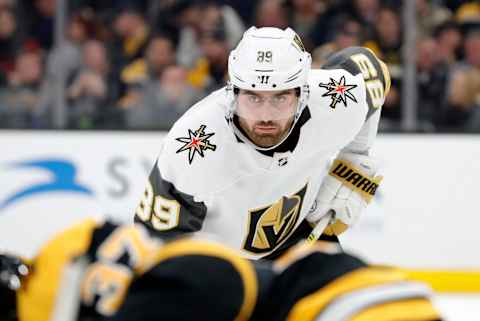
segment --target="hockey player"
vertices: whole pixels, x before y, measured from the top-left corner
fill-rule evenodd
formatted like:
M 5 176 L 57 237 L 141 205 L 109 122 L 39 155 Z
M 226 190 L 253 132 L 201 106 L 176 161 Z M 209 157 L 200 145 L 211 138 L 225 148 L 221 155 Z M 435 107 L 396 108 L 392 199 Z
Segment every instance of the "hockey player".
M 353 256 L 338 252 L 332 243 L 318 242 L 313 245 L 298 245 L 274 262 L 245 260 L 236 252 L 210 240 L 188 237 L 166 242 L 150 237 L 143 226 L 119 226 L 109 222 L 100 223 L 88 220 L 61 233 L 45 245 L 29 265 L 11 256 L 0 255 L 0 294 L 3 294 L 0 309 L 0 320 L 37 321 L 150 321 L 159 320 L 182 321 L 315 321 L 325 320 L 332 321 L 390 321 L 395 320 L 428 321 L 440 320 L 440 316 L 429 300 L 430 290 L 423 284 L 409 281 L 402 272 L 393 268 L 368 266 Z
M 384 64 L 368 49 L 359 47 L 348 48 L 337 53 L 320 69 L 311 71 L 311 58 L 297 34 L 292 29 L 258 28 L 253 27 L 246 31 L 238 46 L 230 53 L 228 66 L 229 84 L 200 101 L 175 123 L 164 140 L 157 160 L 151 172 L 145 192 L 135 214 L 135 221 L 144 223 L 154 234 L 167 237 L 187 232 L 203 231 L 217 235 L 225 244 L 242 251 L 244 256 L 253 259 L 274 257 L 310 233 L 312 226 L 333 210 L 334 217 L 325 234 L 338 235 L 355 222 L 375 193 L 380 181 L 377 166 L 370 156 L 370 149 L 376 135 L 382 103 L 390 85 L 389 74 Z

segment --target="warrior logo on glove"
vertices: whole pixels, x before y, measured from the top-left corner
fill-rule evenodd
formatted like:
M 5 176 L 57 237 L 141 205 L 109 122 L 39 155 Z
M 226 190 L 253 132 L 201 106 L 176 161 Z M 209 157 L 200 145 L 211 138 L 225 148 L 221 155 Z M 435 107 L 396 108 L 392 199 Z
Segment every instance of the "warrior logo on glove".
M 330 172 L 330 174 L 354 190 L 358 193 L 368 202 L 370 202 L 374 195 L 383 177 L 378 177 L 372 178 L 362 173 L 349 163 L 343 160 L 335 160 L 335 161 Z

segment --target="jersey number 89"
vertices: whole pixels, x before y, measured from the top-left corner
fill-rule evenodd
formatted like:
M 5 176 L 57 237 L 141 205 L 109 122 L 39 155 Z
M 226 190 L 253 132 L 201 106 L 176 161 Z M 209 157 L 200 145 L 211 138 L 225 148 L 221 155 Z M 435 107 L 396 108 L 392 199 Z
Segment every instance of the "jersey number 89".
M 138 218 L 145 222 L 150 221 L 153 228 L 160 231 L 170 230 L 178 226 L 179 221 L 180 205 L 178 201 L 169 199 L 159 195 L 155 196 L 153 190 L 153 188 L 150 182 L 148 182 L 144 195 L 136 211 L 136 214 Z

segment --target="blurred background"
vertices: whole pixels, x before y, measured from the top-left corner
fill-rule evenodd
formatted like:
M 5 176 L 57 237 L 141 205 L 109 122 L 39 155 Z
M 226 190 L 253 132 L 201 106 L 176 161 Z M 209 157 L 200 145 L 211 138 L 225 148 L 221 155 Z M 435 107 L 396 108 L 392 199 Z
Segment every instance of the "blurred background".
M 312 53 L 314 66 L 319 67 L 334 51 L 357 44 L 368 47 L 388 64 L 392 77 L 392 88 L 384 105 L 380 131 L 384 132 L 459 133 L 480 132 L 480 1 L 452 0 L 338 0 L 249 0 L 215 1 L 203 0 L 0 0 L 0 128 L 21 129 L 132 129 L 165 130 L 193 104 L 213 90 L 225 85 L 228 54 L 249 26 L 293 27 L 301 36 L 308 50 Z
M 165 0 L 0 0 L 0 249 L 30 257 L 54 234 L 86 216 L 105 215 L 130 223 L 167 130 L 193 104 L 227 82 L 227 56 L 250 25 L 285 28 L 290 26 L 300 34 L 317 68 L 335 51 L 350 46 L 367 46 L 387 63 L 392 77 L 392 88 L 385 102 L 374 152 L 383 163 L 385 177 L 374 200 L 357 225 L 341 236 L 342 245 L 373 263 L 396 265 L 409 268 L 457 272 L 460 279 L 432 273 L 432 285 L 437 291 L 476 294 L 474 298 L 449 296 L 445 311 L 448 320 L 477 321 L 480 302 L 480 256 L 475 254 L 480 243 L 478 205 L 480 134 L 480 1 L 454 0 L 234 0 L 228 1 Z

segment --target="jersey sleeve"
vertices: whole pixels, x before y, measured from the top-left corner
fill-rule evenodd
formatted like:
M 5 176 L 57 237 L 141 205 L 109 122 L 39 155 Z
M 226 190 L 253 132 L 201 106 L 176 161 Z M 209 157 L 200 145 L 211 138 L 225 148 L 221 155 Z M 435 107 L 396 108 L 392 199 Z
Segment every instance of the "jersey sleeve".
M 367 119 L 378 110 L 380 109 L 384 102 L 385 98 L 389 91 L 391 82 L 389 73 L 386 64 L 376 57 L 374 53 L 370 49 L 363 47 L 349 47 L 331 56 L 322 67 L 322 69 L 343 69 L 354 75 L 361 73 L 365 82 L 367 101 L 369 108 Z
M 366 119 L 361 129 L 355 137 L 345 148 L 348 151 L 367 154 L 371 147 L 376 136 L 380 119 L 381 107 L 390 88 L 391 82 L 389 72 L 386 64 L 376 57 L 370 49 L 362 47 L 351 47 L 340 51 L 328 59 L 322 68 L 325 69 L 343 69 L 354 75 L 361 73 L 365 82 L 366 96 L 368 107 L 368 111 Z
M 109 321 L 160 320 L 193 320 L 197 319 L 225 321 L 238 320 L 247 320 L 255 307 L 258 288 L 255 269 L 252 262 L 240 257 L 237 252 L 213 241 L 204 240 L 200 237 L 181 237 L 171 241 L 162 241 L 152 236 L 140 225 L 117 225 L 109 221 L 92 232 L 92 241 L 87 254 L 90 264 L 84 275 L 81 294 L 83 318 L 87 316 L 88 309 L 93 309 L 93 315 L 107 316 Z
M 212 208 L 211 202 L 216 189 L 223 184 L 226 175 L 222 171 L 223 163 L 225 131 L 230 129 L 224 118 L 223 101 L 225 91 L 220 88 L 190 108 L 172 127 L 162 141 L 158 157 L 149 176 L 144 193 L 135 213 L 135 221 L 144 225 L 152 232 L 159 237 L 174 237 L 184 233 L 202 231 L 208 207 Z
M 431 301 L 431 291 L 427 285 L 411 280 L 408 275 L 399 269 L 383 266 L 377 266 L 367 265 L 359 259 L 341 251 L 339 247 L 330 243 L 318 242 L 312 246 L 298 245 L 292 249 L 273 263 L 274 268 L 278 273 L 267 295 L 269 302 L 265 310 L 259 309 L 261 316 L 255 320 L 277 320 L 287 321 L 302 320 L 308 321 L 321 320 L 337 321 L 344 320 L 374 320 L 378 321 L 397 320 L 420 320 L 437 321 L 442 319 Z
M 166 179 L 163 174 L 157 160 L 149 176 L 144 193 L 135 213 L 135 222 L 145 225 L 149 231 L 160 237 L 173 237 L 182 233 L 199 231 L 207 212 L 207 208 L 204 202 L 195 200 L 194 196 L 178 190 L 174 183 Z
M 216 243 L 197 239 L 182 238 L 173 242 L 168 243 L 154 255 L 152 267 L 133 280 L 118 312 L 109 320 L 113 321 L 158 320 L 185 320 L 248 321 L 256 305 L 259 288 L 255 268 L 252 262 L 242 258 L 234 251 Z

